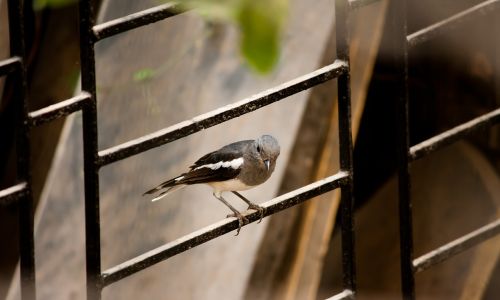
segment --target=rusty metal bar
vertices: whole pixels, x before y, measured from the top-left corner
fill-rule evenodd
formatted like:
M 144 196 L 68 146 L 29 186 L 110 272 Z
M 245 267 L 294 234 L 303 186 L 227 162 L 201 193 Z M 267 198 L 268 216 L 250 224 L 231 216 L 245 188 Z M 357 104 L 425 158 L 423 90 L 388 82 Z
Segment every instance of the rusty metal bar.
M 238 228 L 238 221 L 234 218 L 227 218 L 218 222 L 203 228 L 169 243 L 147 252 L 130 260 L 104 271 L 102 275 L 103 285 L 106 286 L 165 260 L 173 256 L 225 234 Z M 311 198 L 330 191 L 346 184 L 350 184 L 350 173 L 341 171 L 336 174 L 275 198 L 260 205 L 265 209 L 264 216 L 269 216 L 283 210 L 302 203 Z M 260 220 L 260 213 L 256 211 L 247 211 L 242 214 L 249 219 L 250 223 Z
M 87 300 L 97 300 L 101 299 L 102 284 L 101 283 L 101 256 L 100 223 L 99 180 L 98 149 L 97 108 L 96 91 L 95 62 L 94 39 L 92 29 L 95 23 L 94 1 L 90 0 L 79 0 L 80 36 L 81 83 L 81 89 L 90 95 L 90 99 L 84 107 L 82 111 L 84 171 L 85 209 L 85 229 L 86 251 L 86 268 Z
M 93 34 L 95 41 L 97 41 L 146 25 L 163 20 L 170 17 L 177 15 L 183 12 L 181 9 L 179 4 L 175 3 L 167 3 L 152 8 L 135 13 L 100 24 L 93 26 Z
M 489 0 L 481 3 L 463 11 L 452 16 L 442 21 L 436 23 L 432 25 L 420 30 L 407 36 L 407 40 L 410 47 L 415 46 L 439 35 L 445 33 L 463 23 L 477 17 L 483 16 L 499 8 L 500 8 L 500 0 Z
M 84 91 L 79 94 L 79 95 L 38 110 L 29 113 L 29 120 L 31 126 L 38 126 L 54 120 L 68 115 L 74 112 L 81 110 L 87 102 L 88 103 L 91 99 L 91 95 Z
M 0 61 L 0 76 L 6 75 L 14 71 L 21 66 L 21 62 L 22 62 L 21 58 L 17 56 L 13 57 L 11 57 Z
M 327 300 L 341 300 L 350 299 L 354 299 L 354 295 L 353 291 L 347 290 L 345 290 L 340 293 L 331 297 L 326 299 Z
M 6 205 L 16 201 L 18 201 L 23 197 L 25 192 L 26 192 L 27 184 L 26 182 L 22 182 L 15 185 L 5 189 L 1 190 L 0 191 L 0 204 L 2 205 Z
M 412 207 L 410 193 L 409 154 L 409 118 L 408 83 L 408 44 L 406 40 L 407 32 L 407 0 L 390 1 L 392 17 L 390 21 L 392 26 L 393 34 L 393 52 L 395 76 L 397 81 L 394 85 L 396 90 L 395 105 L 397 109 L 397 122 L 395 125 L 395 131 L 397 139 L 398 183 L 399 215 L 400 247 L 400 260 L 401 280 L 403 299 L 407 300 L 411 300 L 415 299 L 415 288 L 414 275 L 412 266 L 413 248 Z
M 500 219 L 499 219 L 482 227 L 453 241 L 417 258 L 413 261 L 413 265 L 415 272 L 420 272 L 429 268 L 430 267 L 442 262 L 466 250 L 500 234 Z
M 332 79 L 343 73 L 347 69 L 347 64 L 343 61 L 337 60 L 332 64 L 272 88 L 240 101 L 214 110 L 187 121 L 182 122 L 147 135 L 101 151 L 99 151 L 100 163 L 101 166 L 109 164 L 176 140 L 202 130 L 216 125 L 266 106 L 314 86 Z
M 338 96 L 339 146 L 340 169 L 351 175 L 349 184 L 341 187 L 340 218 L 341 222 L 343 282 L 344 288 L 354 293 L 356 289 L 355 272 L 354 226 L 354 217 L 353 212 L 354 208 L 353 193 L 353 164 L 352 160 L 353 154 L 352 131 L 351 126 L 351 104 L 350 81 L 349 65 L 347 71 L 339 75 L 337 82 Z M 335 4 L 336 38 L 337 58 L 349 64 L 349 11 L 349 0 L 336 0 Z
M 457 126 L 411 147 L 410 150 L 410 159 L 413 161 L 417 160 L 446 146 L 468 135 L 477 131 L 491 126 L 500 123 L 500 108 L 497 109 L 472 120 Z
M 13 76 L 13 98 L 16 106 L 15 110 L 17 123 L 16 138 L 17 166 L 18 176 L 18 180 L 26 182 L 24 191 L 18 200 L 19 210 L 19 224 L 20 236 L 19 240 L 20 256 L 20 276 L 21 296 L 23 300 L 36 299 L 36 282 L 34 244 L 34 206 L 31 188 L 30 137 L 30 128 L 28 124 L 27 72 L 25 62 L 26 55 L 25 44 L 24 17 L 24 1 L 18 0 L 8 0 L 10 53 L 14 59 L 10 63 L 18 66 L 11 75 Z

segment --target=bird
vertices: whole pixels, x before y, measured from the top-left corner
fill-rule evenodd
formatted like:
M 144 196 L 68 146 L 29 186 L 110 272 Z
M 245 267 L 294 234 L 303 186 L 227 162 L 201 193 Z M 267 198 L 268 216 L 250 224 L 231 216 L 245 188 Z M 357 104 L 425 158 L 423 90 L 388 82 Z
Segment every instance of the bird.
M 190 166 L 188 171 L 168 180 L 145 192 L 142 196 L 149 195 L 157 195 L 150 201 L 156 201 L 161 199 L 173 192 L 189 185 L 198 184 L 206 184 L 212 187 L 213 191 L 213 196 L 229 208 L 233 213 L 226 216 L 238 218 L 239 225 L 236 235 L 238 235 L 243 224 L 249 223 L 247 219 L 222 196 L 222 192 L 231 192 L 248 204 L 248 209 L 252 209 L 260 212 L 260 218 L 259 222 L 261 222 L 264 215 L 264 208 L 259 205 L 252 202 L 239 193 L 238 191 L 243 191 L 257 186 L 268 180 L 275 169 L 277 159 L 280 153 L 280 147 L 278 141 L 273 136 L 265 134 L 254 140 L 244 140 L 232 143 L 205 155 L 200 158 Z

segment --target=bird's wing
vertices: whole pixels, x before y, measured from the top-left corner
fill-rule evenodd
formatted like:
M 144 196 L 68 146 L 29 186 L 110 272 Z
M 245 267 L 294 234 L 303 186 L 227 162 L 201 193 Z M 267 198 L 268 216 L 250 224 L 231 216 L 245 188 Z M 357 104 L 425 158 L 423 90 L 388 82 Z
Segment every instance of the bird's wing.
M 192 165 L 190 167 L 191 170 L 204 165 L 216 163 L 222 161 L 230 161 L 241 156 L 243 151 L 249 144 L 253 142 L 253 140 L 244 140 L 227 145 L 223 147 L 218 150 L 211 152 L 205 155 L 199 159 Z
M 179 184 L 188 184 L 205 183 L 209 182 L 230 180 L 238 176 L 242 167 L 244 162 L 243 155 L 243 151 L 250 141 L 242 141 L 228 145 L 216 151 L 210 153 L 197 160 L 194 164 L 190 166 L 190 171 L 182 174 L 183 178 L 178 181 Z
M 189 171 L 164 182 L 143 194 L 153 194 L 161 190 L 173 187 L 179 185 L 203 183 L 229 180 L 235 178 L 240 172 L 241 167 L 243 164 L 242 152 L 247 145 L 254 141 L 250 140 L 246 140 L 244 141 L 236 142 L 223 147 L 220 149 L 205 155 L 199 159 L 191 166 Z
M 183 178 L 179 182 L 178 184 L 191 184 L 206 183 L 220 181 L 224 181 L 236 178 L 240 172 L 241 168 L 240 167 L 236 168 L 228 167 L 221 167 L 216 169 L 206 168 L 205 167 L 198 169 L 194 169 L 188 172 L 183 174 Z

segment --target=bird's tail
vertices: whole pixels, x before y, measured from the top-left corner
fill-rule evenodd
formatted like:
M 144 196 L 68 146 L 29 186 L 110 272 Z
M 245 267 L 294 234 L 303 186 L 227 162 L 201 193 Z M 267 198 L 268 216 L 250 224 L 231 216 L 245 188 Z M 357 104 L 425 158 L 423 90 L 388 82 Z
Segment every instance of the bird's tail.
M 160 191 L 162 191 L 159 195 L 152 199 L 152 201 L 156 201 L 181 188 L 185 186 L 185 184 L 181 184 L 179 181 L 183 178 L 183 176 L 179 176 L 175 178 L 174 178 L 162 183 L 154 188 L 145 192 L 143 195 L 144 196 L 148 194 L 154 194 Z
M 187 185 L 183 184 L 180 184 L 182 185 L 176 185 L 168 188 L 162 192 L 157 196 L 155 198 L 151 199 L 152 202 L 157 201 L 180 189 L 184 188 Z

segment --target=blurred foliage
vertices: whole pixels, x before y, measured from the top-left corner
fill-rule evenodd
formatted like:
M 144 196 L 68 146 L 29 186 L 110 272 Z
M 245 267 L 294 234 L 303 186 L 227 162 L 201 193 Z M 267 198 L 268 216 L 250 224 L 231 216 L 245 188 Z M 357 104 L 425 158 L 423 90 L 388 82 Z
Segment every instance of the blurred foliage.
M 154 70 L 150 68 L 144 68 L 146 69 L 142 69 L 134 73 L 133 77 L 134 81 L 139 82 L 145 81 L 150 79 L 154 77 L 156 73 L 155 70 Z
M 56 8 L 71 4 L 78 2 L 78 0 L 34 0 L 33 3 L 33 7 L 35 10 L 39 10 L 48 7 L 52 7 Z
M 255 70 L 261 73 L 266 73 L 272 70 L 279 60 L 281 36 L 288 14 L 288 4 L 289 0 L 185 0 L 180 2 L 188 9 L 193 9 L 198 12 L 205 18 L 211 21 L 228 22 L 236 24 L 240 31 L 240 50 L 247 63 Z
M 289 0 L 182 0 L 178 2 L 186 9 L 192 9 L 196 11 L 207 20 L 215 22 L 224 22 L 236 24 L 240 31 L 240 50 L 243 56 L 250 67 L 260 73 L 266 73 L 270 72 L 279 60 L 281 36 L 288 13 L 288 4 Z M 79 1 L 77 0 L 35 0 L 33 5 L 35 9 L 42 9 L 46 7 L 59 7 Z M 135 81 L 140 81 L 149 78 L 153 75 L 151 70 L 143 70 L 134 75 Z

